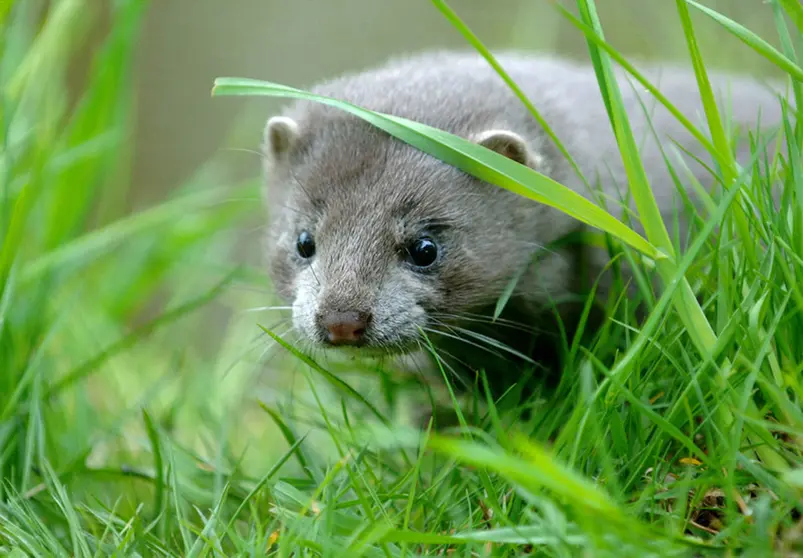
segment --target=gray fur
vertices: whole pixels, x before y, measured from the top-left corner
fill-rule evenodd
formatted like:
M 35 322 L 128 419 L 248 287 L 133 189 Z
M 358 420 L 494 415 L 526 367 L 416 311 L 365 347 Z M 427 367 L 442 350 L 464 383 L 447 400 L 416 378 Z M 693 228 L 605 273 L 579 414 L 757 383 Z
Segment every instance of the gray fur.
M 297 102 L 286 108 L 281 117 L 297 123 L 295 128 L 286 120 L 274 121 L 265 134 L 266 197 L 270 221 L 267 258 L 277 292 L 292 302 L 294 326 L 308 342 L 324 344 L 315 316 L 326 311 L 368 312 L 373 316 L 367 331 L 367 346 L 392 351 L 415 348 L 421 328 L 439 328 L 443 321 L 467 327 L 472 321 L 452 319 L 492 307 L 514 274 L 525 267 L 539 249 L 581 226 L 560 212 L 475 179 L 341 111 L 315 103 Z M 522 155 L 529 165 L 585 196 L 588 192 L 529 112 L 483 59 L 474 53 L 430 52 L 390 61 L 378 68 L 314 86 L 314 92 L 428 124 L 476 141 L 488 140 L 488 131 L 507 133 L 485 143 L 505 154 Z M 556 58 L 507 52 L 497 58 L 549 123 L 590 180 L 599 179 L 599 185 L 612 201 L 626 193 L 627 179 L 592 68 Z M 620 73 L 622 93 L 658 203 L 668 216 L 674 208 L 675 190 L 639 100 L 639 95 L 663 141 L 672 139 L 708 163 L 710 159 L 681 125 L 646 92 L 638 93 Z M 524 275 L 510 304 L 518 315 L 530 320 L 550 300 L 568 295 L 575 289 L 578 257 L 588 258 L 568 249 L 544 254 Z M 716 90 L 729 95 L 732 120 L 753 129 L 761 111 L 761 123 L 776 123 L 782 118 L 777 94 L 749 78 L 712 74 Z M 645 67 L 641 69 L 700 129 L 707 129 L 694 76 L 680 67 Z M 425 230 L 433 233 L 442 250 L 432 272 L 415 272 L 402 258 L 405 243 Z M 317 254 L 305 261 L 296 254 L 296 239 L 303 229 L 315 235 Z M 685 162 L 704 185 L 712 183 L 709 173 L 688 157 Z M 592 278 L 607 261 L 604 253 L 590 256 Z M 618 215 L 616 203 L 607 208 Z

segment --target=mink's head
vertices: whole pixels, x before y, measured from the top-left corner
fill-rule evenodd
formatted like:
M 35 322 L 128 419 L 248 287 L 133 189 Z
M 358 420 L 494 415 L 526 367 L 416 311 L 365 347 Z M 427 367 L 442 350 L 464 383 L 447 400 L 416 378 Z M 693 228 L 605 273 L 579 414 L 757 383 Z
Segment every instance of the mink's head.
M 338 109 L 301 101 L 283 114 L 269 120 L 265 130 L 266 199 L 269 218 L 267 256 L 270 273 L 276 290 L 292 305 L 293 323 L 303 340 L 316 346 L 349 345 L 394 352 L 415 349 L 422 332 L 436 330 L 454 319 L 495 302 L 515 273 L 531 259 L 541 229 L 548 225 L 537 218 L 543 207 L 471 176 Z M 450 131 L 477 142 L 522 163 L 536 166 L 537 158 L 521 136 L 502 128 L 454 120 Z

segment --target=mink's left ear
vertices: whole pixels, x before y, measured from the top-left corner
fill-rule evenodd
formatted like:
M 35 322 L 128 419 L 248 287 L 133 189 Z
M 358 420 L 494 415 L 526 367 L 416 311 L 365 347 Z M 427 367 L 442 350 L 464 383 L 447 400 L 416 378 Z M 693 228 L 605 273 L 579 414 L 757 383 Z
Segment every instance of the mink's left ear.
M 285 156 L 295 145 L 299 136 L 299 129 L 298 125 L 293 119 L 283 116 L 274 116 L 268 120 L 264 133 L 264 151 L 273 158 L 279 158 Z
M 537 170 L 541 166 L 542 158 L 538 153 L 531 151 L 525 140 L 520 136 L 512 131 L 499 129 L 491 129 L 472 136 L 471 140 L 512 160 Z

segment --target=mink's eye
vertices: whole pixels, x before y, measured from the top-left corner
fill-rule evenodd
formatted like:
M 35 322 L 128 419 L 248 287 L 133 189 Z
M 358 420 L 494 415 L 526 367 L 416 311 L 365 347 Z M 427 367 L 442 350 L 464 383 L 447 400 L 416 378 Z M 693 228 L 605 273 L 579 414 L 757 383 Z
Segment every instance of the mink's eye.
M 422 268 L 430 267 L 436 261 L 438 254 L 438 248 L 436 244 L 431 238 L 426 237 L 422 237 L 409 244 L 407 248 L 408 256 L 408 261 L 417 267 Z
M 308 231 L 302 231 L 298 237 L 296 246 L 298 254 L 304 259 L 311 258 L 315 252 L 315 244 L 313 236 Z

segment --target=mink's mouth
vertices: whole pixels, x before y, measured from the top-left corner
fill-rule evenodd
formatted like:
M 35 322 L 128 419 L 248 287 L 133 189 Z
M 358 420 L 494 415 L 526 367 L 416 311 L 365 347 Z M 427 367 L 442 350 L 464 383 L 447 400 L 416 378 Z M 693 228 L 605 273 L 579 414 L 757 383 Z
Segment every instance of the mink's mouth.
M 324 332 L 319 330 L 312 338 L 307 338 L 317 347 L 325 350 L 355 356 L 377 357 L 386 356 L 400 356 L 418 351 L 427 345 L 427 341 L 419 335 L 401 335 L 396 337 L 388 338 L 376 334 L 370 327 L 365 335 L 358 340 L 346 343 L 334 343 L 329 340 Z
M 365 340 L 359 343 L 338 345 L 327 342 L 321 339 L 316 340 L 318 345 L 323 348 L 330 351 L 335 351 L 355 356 L 368 356 L 372 357 L 389 356 L 399 356 L 411 353 L 421 348 L 423 341 L 417 338 L 406 338 L 392 341 L 388 340 L 383 341 Z

